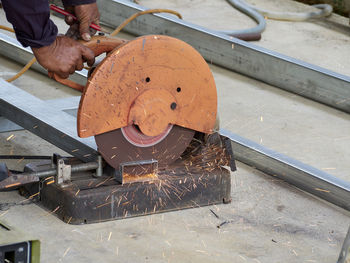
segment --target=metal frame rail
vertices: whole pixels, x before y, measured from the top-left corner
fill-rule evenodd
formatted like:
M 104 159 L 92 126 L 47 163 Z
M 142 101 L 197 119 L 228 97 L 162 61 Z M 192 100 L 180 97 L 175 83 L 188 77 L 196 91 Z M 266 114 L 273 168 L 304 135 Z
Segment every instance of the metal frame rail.
M 51 143 L 60 148 L 84 161 L 95 161 L 97 156 L 96 145 L 93 138 L 78 138 L 76 130 L 76 118 L 57 107 L 39 99 L 5 81 L 0 79 L 0 114 L 5 117 Z M 230 138 L 233 144 L 235 159 L 256 168 L 268 174 L 279 178 L 317 196 L 350 211 L 350 183 L 339 179 L 333 176 L 273 151 L 225 130 L 220 130 L 221 134 Z M 79 106 L 75 98 L 76 107 Z
M 93 137 L 87 138 L 79 138 L 76 129 L 76 118 L 73 116 L 61 110 L 59 110 L 49 103 L 41 100 L 34 96 L 22 90 L 2 79 L 0 79 L 0 115 L 8 119 L 29 131 L 85 162 L 96 161 L 98 154 L 96 145 Z

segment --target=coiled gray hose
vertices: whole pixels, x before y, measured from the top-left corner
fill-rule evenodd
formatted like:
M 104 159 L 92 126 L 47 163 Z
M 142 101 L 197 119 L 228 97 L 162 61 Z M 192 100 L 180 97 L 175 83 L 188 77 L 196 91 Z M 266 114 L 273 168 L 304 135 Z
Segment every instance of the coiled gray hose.
M 293 21 L 304 21 L 309 19 L 325 17 L 330 15 L 333 11 L 333 6 L 326 4 L 321 4 L 313 5 L 313 7 L 320 9 L 317 11 L 296 13 L 298 12 L 274 12 L 262 9 L 252 6 L 248 4 L 242 0 L 225 0 L 235 8 L 250 17 L 259 24 L 255 27 L 251 28 L 242 30 L 228 31 L 219 31 L 222 33 L 227 34 L 233 36 L 237 35 L 256 34 L 261 34 L 265 30 L 266 26 L 265 17 L 272 19 L 280 20 Z
M 252 6 L 249 5 L 249 7 L 260 13 L 266 17 L 270 19 L 282 20 L 289 21 L 304 21 L 309 19 L 326 17 L 330 15 L 333 11 L 333 7 L 331 5 L 325 4 L 319 4 L 315 5 L 311 5 L 314 7 L 320 10 L 309 12 L 303 12 L 299 13 L 295 12 L 275 12 L 269 11 Z
M 322 4 L 314 5 L 312 6 L 321 10 L 310 12 L 299 13 L 293 12 L 275 12 L 269 11 L 252 6 L 248 4 L 243 0 L 225 0 L 235 8 L 250 17 L 257 22 L 257 26 L 251 28 L 240 30 L 230 30 L 218 31 L 218 32 L 238 38 L 243 40 L 250 41 L 259 40 L 261 37 L 261 33 L 266 29 L 266 24 L 265 17 L 272 19 L 280 20 L 293 21 L 303 21 L 314 18 L 319 18 L 329 16 L 333 11 L 333 7 L 327 4 Z M 131 0 L 129 1 L 139 2 L 135 0 Z
M 252 28 L 240 30 L 228 31 L 220 31 L 220 33 L 223 33 L 232 36 L 252 34 L 260 34 L 265 30 L 266 26 L 266 22 L 263 16 L 243 1 L 239 0 L 227 0 L 228 3 L 238 10 L 247 15 L 257 22 L 258 25 Z

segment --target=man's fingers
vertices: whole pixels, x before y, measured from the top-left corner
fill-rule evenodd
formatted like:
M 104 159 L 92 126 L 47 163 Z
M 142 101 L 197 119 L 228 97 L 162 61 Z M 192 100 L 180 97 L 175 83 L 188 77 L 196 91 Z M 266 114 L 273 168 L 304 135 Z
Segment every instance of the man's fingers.
M 75 23 L 76 24 L 71 25 L 65 35 L 68 37 L 69 37 L 75 40 L 78 40 L 80 36 L 79 31 L 79 25 Z
M 81 34 L 82 39 L 86 41 L 90 41 L 91 39 L 91 37 L 89 33 L 85 33 Z
M 68 15 L 66 17 L 65 15 L 65 20 L 66 24 L 71 25 L 73 25 L 75 22 L 74 18 L 72 16 Z
M 90 36 L 94 36 L 95 35 L 97 31 L 94 29 L 90 27 L 89 30 L 89 32 Z
M 84 60 L 85 61 L 86 61 L 89 66 L 92 66 L 94 64 L 95 60 L 95 56 L 94 52 L 90 49 L 84 46 L 82 46 L 82 56 Z
M 76 70 L 81 71 L 84 67 L 83 60 L 80 58 L 77 63 L 76 66 Z
M 69 74 L 74 74 L 76 66 L 74 65 L 72 65 L 69 70 Z
M 69 73 L 57 71 L 58 72 L 55 72 L 59 77 L 63 79 L 67 79 L 69 77 Z
M 83 19 L 85 20 L 80 21 L 79 27 L 79 31 L 81 36 L 83 40 L 88 41 L 92 40 L 91 39 L 91 37 L 89 33 L 89 28 L 90 24 L 88 20 L 87 19 Z

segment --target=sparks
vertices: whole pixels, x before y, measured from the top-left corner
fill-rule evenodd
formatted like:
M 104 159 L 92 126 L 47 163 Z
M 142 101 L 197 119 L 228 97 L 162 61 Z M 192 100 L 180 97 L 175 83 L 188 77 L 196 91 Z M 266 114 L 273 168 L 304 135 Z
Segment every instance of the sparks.
M 70 247 L 68 247 L 64 253 L 62 257 L 65 257 L 69 251 L 70 249 Z
M 330 191 L 328 190 L 317 188 L 314 189 L 321 192 L 330 193 Z
M 11 135 L 5 140 L 9 141 L 14 138 L 15 138 L 15 135 L 11 134 L 13 135 Z

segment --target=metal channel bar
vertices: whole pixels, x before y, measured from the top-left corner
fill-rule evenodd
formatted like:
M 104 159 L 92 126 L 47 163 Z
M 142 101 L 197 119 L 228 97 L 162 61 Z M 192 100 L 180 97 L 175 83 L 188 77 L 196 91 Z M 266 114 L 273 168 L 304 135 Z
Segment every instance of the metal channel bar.
M 181 20 L 173 16 L 160 14 L 141 16 L 130 23 L 124 29 L 129 33 L 137 35 L 154 34 L 164 34 L 175 37 L 187 42 L 200 52 L 207 61 L 218 65 L 274 86 L 300 95 L 328 105 L 346 112 L 350 112 L 350 77 L 336 73 L 326 69 L 297 60 L 237 39 L 231 38 L 227 36 Z M 112 27 L 116 27 L 132 14 L 147 9 L 129 1 L 118 0 L 100 0 L 98 3 L 102 22 Z
M 22 90 L 9 83 L 2 79 L 0 79 L 0 115 L 10 120 L 24 128 L 83 161 L 95 161 L 98 155 L 93 137 L 81 139 L 77 136 L 76 125 L 76 118 L 60 110 Z
M 233 145 L 235 159 L 268 174 L 283 180 L 303 190 L 330 202 L 345 209 L 350 211 L 350 183 L 296 160 L 282 154 L 266 148 L 256 143 L 225 130 L 221 128 L 220 134 L 229 138 L 230 138 Z
M 79 104 L 80 98 L 80 96 L 76 96 L 74 97 L 70 97 L 66 98 L 49 100 L 45 101 L 45 102 L 50 104 L 50 106 L 56 108 L 57 110 L 61 110 L 73 116 L 76 116 L 77 108 Z M 24 128 L 20 126 L 5 118 L 0 116 L 0 133 L 5 132 L 21 130 Z

